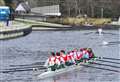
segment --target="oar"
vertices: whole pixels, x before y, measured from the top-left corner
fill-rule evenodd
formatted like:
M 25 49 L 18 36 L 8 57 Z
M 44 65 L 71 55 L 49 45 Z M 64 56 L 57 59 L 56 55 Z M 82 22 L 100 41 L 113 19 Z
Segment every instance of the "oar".
M 21 67 L 17 68 L 19 67 L 15 68 L 3 69 L 4 70 L 0 71 L 0 73 L 3 73 L 14 72 L 27 71 L 33 71 L 34 67 L 35 68 L 43 70 L 41 69 L 48 69 L 46 67 L 42 66 L 30 66 L 26 67 L 23 67 L 19 68 Z
M 119 70 L 110 69 L 106 68 L 98 67 L 87 65 L 81 64 L 81 66 L 89 67 L 99 69 L 110 71 L 116 72 L 120 72 Z
M 119 62 L 116 62 L 104 60 L 100 59 L 96 59 L 96 61 L 107 62 L 116 64 L 120 64 Z
M 4 70 L 0 71 L 0 73 L 4 73 L 15 72 L 28 71 L 33 71 L 33 68 L 26 68 L 24 69 L 16 69 L 8 70 Z M 47 69 L 43 67 L 44 68 L 37 68 L 40 69 Z
M 0 73 L 4 73 L 15 72 L 28 71 L 33 71 L 34 68 L 27 68 L 25 69 L 20 69 L 8 70 L 4 70 L 0 71 Z M 40 70 L 45 69 L 47 68 L 45 68 L 36 68 L 38 69 L 42 69 Z
M 36 65 L 24 65 L 12 66 L 9 68 L 25 68 L 38 67 L 43 67 L 43 65 L 38 65 L 40 64 Z
M 120 60 L 119 58 L 115 58 L 105 57 L 96 57 L 100 59 L 104 59 L 115 60 Z
M 20 69 L 8 70 L 4 70 L 0 71 L 0 73 L 6 73 L 15 72 L 28 71 L 32 71 L 34 69 L 30 68 L 26 68 L 28 69 Z
M 28 66 L 40 65 L 44 65 L 45 62 L 34 62 L 36 63 L 28 64 L 16 65 L 8 65 L 11 67 L 16 67 L 19 66 L 17 67 L 21 66 L 19 67 Z
M 120 68 L 119 66 L 110 65 L 106 64 L 103 64 L 94 62 L 90 62 L 88 63 L 94 64 L 106 66 L 117 68 Z
M 44 66 L 36 65 L 34 66 L 28 66 L 24 67 L 26 66 L 22 67 L 19 67 L 6 69 L 4 70 L 14 70 L 21 69 L 34 68 L 46 68 Z

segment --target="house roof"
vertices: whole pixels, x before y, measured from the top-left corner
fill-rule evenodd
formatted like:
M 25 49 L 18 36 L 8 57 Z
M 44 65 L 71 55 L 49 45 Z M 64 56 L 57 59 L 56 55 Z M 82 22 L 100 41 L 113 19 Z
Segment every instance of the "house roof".
M 27 4 L 23 2 L 19 4 L 15 10 L 16 11 L 25 11 L 23 12 L 30 11 L 31 10 L 28 4 Z

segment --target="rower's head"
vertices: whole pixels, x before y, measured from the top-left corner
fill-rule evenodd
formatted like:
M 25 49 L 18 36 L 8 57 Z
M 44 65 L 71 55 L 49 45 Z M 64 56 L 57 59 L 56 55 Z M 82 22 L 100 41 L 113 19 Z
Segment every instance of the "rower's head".
M 85 49 L 81 48 L 80 47 L 80 51 L 83 51 Z
M 73 51 L 76 52 L 79 50 L 76 48 L 74 48 Z
M 89 48 L 89 50 L 92 54 L 93 52 L 92 48 Z
M 60 52 L 61 54 L 65 54 L 65 50 L 61 50 Z
M 55 53 L 53 52 L 50 53 L 52 54 L 50 55 L 55 56 Z
M 60 56 L 60 52 L 56 52 L 56 56 Z
M 69 52 L 66 53 L 69 54 L 70 54 L 70 50 Z
M 83 50 L 87 50 L 87 48 L 83 48 Z
M 74 53 L 76 51 L 72 50 L 71 53 Z
M 87 48 L 87 50 L 92 51 L 92 49 L 91 48 Z

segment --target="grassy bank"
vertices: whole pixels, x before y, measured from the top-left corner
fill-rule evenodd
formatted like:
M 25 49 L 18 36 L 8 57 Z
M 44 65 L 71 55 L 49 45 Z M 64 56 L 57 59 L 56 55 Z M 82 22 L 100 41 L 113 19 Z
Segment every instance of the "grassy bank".
M 47 20 L 48 22 L 57 23 L 68 25 L 81 25 L 90 24 L 95 26 L 99 25 L 103 25 L 111 23 L 111 19 L 109 18 L 86 18 L 88 19 L 84 18 L 76 18 L 70 17 L 72 18 L 68 17 L 70 18 L 48 18 Z
M 44 27 L 68 27 L 70 26 L 59 24 L 53 23 L 43 22 L 35 20 L 23 19 L 15 19 L 15 20 L 23 23 L 28 24 L 32 26 L 37 26 L 41 27 L 39 26 Z

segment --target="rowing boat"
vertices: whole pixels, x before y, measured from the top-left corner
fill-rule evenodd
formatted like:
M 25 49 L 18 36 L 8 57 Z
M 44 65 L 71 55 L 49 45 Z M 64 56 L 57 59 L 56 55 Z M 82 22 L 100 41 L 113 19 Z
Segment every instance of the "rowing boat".
M 81 69 L 82 65 L 81 67 L 81 64 L 79 64 L 77 65 L 67 66 L 64 68 L 54 71 L 49 71 L 42 73 L 36 77 L 38 77 L 38 79 L 42 79 L 46 78 L 51 77 L 62 74 L 63 73 L 69 72 L 70 71 L 74 70 L 78 69 L 76 70 Z M 90 63 L 84 63 L 84 65 L 88 65 Z M 82 64 L 83 66 L 83 63 Z

